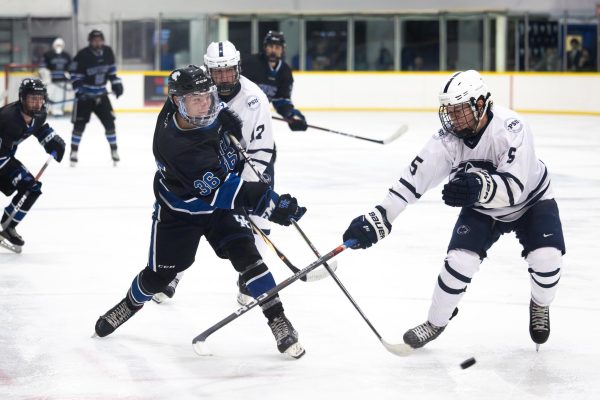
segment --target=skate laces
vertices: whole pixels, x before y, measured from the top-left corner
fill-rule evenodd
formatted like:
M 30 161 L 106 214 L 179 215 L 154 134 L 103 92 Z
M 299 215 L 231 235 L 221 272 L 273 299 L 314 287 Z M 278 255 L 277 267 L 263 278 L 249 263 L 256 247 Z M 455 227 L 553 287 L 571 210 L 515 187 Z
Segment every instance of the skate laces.
M 114 328 L 117 328 L 126 321 L 133 315 L 133 311 L 129 308 L 125 302 L 121 302 L 115 309 L 108 313 L 105 317 L 106 321 Z
M 531 309 L 531 323 L 532 329 L 537 330 L 548 330 L 549 314 L 549 308 L 547 305 L 546 307 L 540 306 L 532 302 Z
M 276 317 L 271 322 L 270 326 L 274 335 L 278 341 L 286 337 L 291 334 L 291 327 L 288 321 L 284 318 L 280 317 Z
M 413 333 L 417 336 L 420 341 L 425 341 L 429 340 L 433 336 L 437 335 L 441 328 L 433 325 L 428 321 L 412 329 Z

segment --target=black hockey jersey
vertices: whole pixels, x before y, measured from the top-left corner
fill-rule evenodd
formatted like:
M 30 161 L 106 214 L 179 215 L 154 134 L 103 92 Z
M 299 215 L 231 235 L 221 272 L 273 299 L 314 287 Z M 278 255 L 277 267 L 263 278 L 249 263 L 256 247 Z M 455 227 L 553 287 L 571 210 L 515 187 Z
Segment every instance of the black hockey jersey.
M 99 95 L 107 92 L 106 87 L 107 80 L 110 80 L 112 85 L 120 83 L 120 79 L 116 75 L 116 68 L 114 55 L 112 49 L 108 46 L 104 46 L 99 50 L 94 50 L 89 46 L 79 51 L 73 60 L 70 70 L 73 89 L 80 90 L 93 95 Z
M 174 211 L 190 214 L 210 214 L 216 209 L 231 209 L 241 206 L 253 209 L 269 186 L 259 182 L 244 182 L 236 172 L 240 168 L 239 155 L 220 131 L 220 123 L 218 119 L 211 125 L 207 127 L 185 130 L 179 127 L 175 118 L 175 109 L 168 99 L 158 117 L 153 142 L 153 151 L 157 167 L 154 183 L 154 190 L 156 198 Z
M 21 113 L 21 102 L 17 101 L 0 108 L 0 170 L 14 156 L 19 144 L 32 135 L 35 136 L 42 145 L 48 142 L 51 138 L 55 136 L 53 129 L 45 122 L 45 117 L 38 119 L 34 118 L 29 126 L 26 124 Z
M 66 52 L 57 53 L 56 51 L 50 50 L 44 54 L 42 63 L 39 67 L 48 69 L 50 71 L 51 75 L 52 82 L 62 82 L 68 80 L 68 79 L 65 73 L 69 70 L 71 61 L 71 56 Z
M 293 86 L 293 79 L 292 72 L 288 64 L 281 59 L 273 70 L 270 65 L 264 53 L 254 54 L 242 60 L 242 74 L 260 87 L 279 114 L 287 118 L 289 113 L 294 107 L 291 98 Z

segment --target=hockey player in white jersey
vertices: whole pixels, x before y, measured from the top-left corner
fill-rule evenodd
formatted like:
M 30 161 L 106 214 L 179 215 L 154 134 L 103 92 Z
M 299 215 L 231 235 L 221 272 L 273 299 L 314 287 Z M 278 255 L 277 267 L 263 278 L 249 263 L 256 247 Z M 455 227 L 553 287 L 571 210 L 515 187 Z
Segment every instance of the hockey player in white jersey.
M 354 219 L 343 236 L 344 240 L 356 239 L 360 242 L 355 248 L 367 248 L 387 236 L 391 230 L 391 224 L 406 207 L 419 199 L 422 194 L 448 178 L 442 192 L 443 201 L 450 206 L 462 208 L 454 228 L 444 263 L 435 286 L 427 321 L 404 333 L 404 342 L 413 348 L 419 348 L 438 337 L 458 311 L 457 306 L 488 250 L 502 234 L 514 231 L 523 249 L 522 254 L 529 267 L 531 289 L 529 333 L 537 348 L 546 342 L 550 332 L 549 306 L 554 299 L 560 277 L 565 246 L 558 208 L 553 196 L 547 167 L 536 157 L 531 128 L 518 114 L 511 110 L 493 105 L 490 93 L 479 72 L 470 70 L 455 73 L 443 82 L 439 95 L 439 116 L 442 127 L 417 155 L 390 189 L 385 199 L 371 211 Z
M 204 63 L 213 81 L 216 85 L 220 99 L 228 104 L 229 108 L 239 116 L 243 123 L 242 129 L 243 139 L 241 143 L 263 177 L 274 188 L 274 165 L 276 157 L 276 150 L 273 135 L 272 120 L 268 98 L 260 88 L 253 82 L 241 75 L 241 63 L 240 54 L 233 43 L 227 41 L 211 42 L 204 56 Z M 159 303 L 173 296 L 175 289 L 184 274 L 180 272 L 164 293 L 155 294 L 154 300 Z M 247 162 L 242 169 L 240 177 L 245 181 L 254 182 L 260 180 Z M 255 224 L 266 234 L 270 234 L 270 221 L 257 216 L 249 216 Z M 237 297 L 240 305 L 244 305 L 253 299 L 242 284 Z M 262 239 L 255 235 L 255 243 L 261 254 L 269 251 Z

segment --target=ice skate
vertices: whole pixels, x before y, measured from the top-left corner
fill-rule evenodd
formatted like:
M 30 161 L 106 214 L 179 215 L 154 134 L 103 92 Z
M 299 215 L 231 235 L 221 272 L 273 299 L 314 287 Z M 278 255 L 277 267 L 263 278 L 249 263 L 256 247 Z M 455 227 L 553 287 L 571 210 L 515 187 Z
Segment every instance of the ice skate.
M 76 150 L 72 150 L 70 154 L 70 165 L 71 167 L 75 167 L 77 165 L 78 161 L 78 151 Z
M 283 312 L 268 322 L 268 324 L 276 340 L 278 351 L 297 359 L 301 357 L 305 354 L 305 350 L 298 341 L 298 332 L 293 327 Z
M 134 309 L 129 307 L 125 299 L 122 299 L 119 303 L 98 319 L 95 326 L 95 336 L 104 337 L 110 334 L 134 315 L 141 307 Z
M 22 248 L 25 243 L 21 236 L 17 233 L 14 227 L 7 227 L 6 229 L 0 232 L 0 246 L 1 246 L 16 253 L 22 253 Z
M 239 290 L 237 296 L 237 301 L 239 305 L 244 306 L 249 304 L 254 298 L 253 298 L 248 290 L 246 285 L 238 280 L 238 286 Z
M 113 166 L 117 166 L 117 165 L 120 160 L 120 158 L 118 152 L 116 148 L 112 148 L 114 149 L 111 149 L 111 155 L 113 162 Z
M 152 298 L 153 301 L 160 304 L 161 303 L 173 297 L 175 293 L 179 280 L 178 278 L 174 278 L 165 289 L 161 292 L 154 294 Z
M 550 329 L 549 306 L 539 306 L 531 299 L 529 308 L 530 312 L 529 330 L 531 338 L 536 345 L 536 351 L 539 351 L 540 344 L 544 343 L 548 340 L 550 333 Z
M 444 331 L 445 327 L 438 327 L 432 324 L 428 320 L 426 322 L 408 330 L 403 337 L 404 342 L 414 349 L 422 347 L 426 344 L 435 339 Z

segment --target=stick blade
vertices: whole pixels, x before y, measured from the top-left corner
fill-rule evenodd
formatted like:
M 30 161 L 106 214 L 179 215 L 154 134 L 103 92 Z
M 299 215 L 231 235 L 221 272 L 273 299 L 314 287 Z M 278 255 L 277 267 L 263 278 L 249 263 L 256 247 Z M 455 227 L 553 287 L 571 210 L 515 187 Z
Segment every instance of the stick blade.
M 212 353 L 205 341 L 201 340 L 197 340 L 199 341 L 194 341 L 192 345 L 195 353 L 200 356 L 210 356 L 213 354 Z
M 321 280 L 330 277 L 328 270 L 323 266 L 321 266 L 305 275 L 306 282 L 312 282 Z M 334 273 L 338 267 L 337 260 L 332 260 L 334 261 L 328 262 L 328 265 Z
M 389 137 L 383 140 L 383 145 L 388 144 L 396 140 L 401 136 L 408 131 L 408 125 L 404 124 L 401 127 Z
M 393 344 L 389 343 L 382 339 L 381 338 L 381 342 L 388 351 L 393 354 L 398 356 L 405 357 L 411 354 L 413 350 L 413 348 L 407 344 L 405 343 Z

